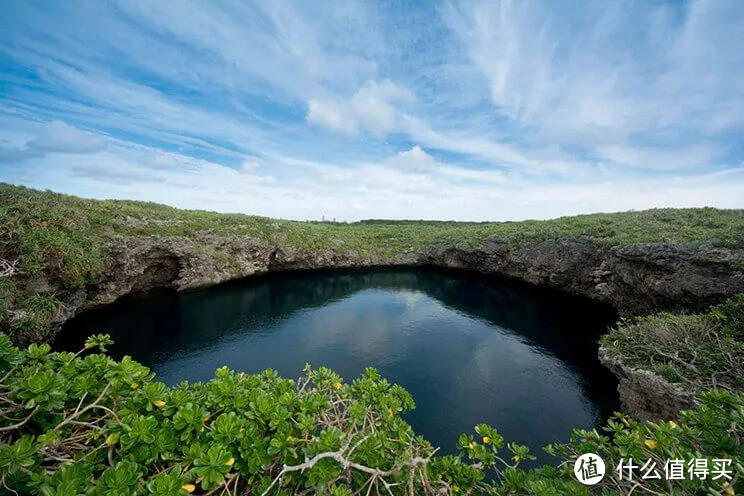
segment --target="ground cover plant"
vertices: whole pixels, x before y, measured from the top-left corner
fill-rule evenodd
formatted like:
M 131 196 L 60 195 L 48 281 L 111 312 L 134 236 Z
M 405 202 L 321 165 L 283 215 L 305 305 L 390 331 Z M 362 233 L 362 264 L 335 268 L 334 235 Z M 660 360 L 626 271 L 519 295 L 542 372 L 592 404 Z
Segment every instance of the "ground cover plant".
M 574 430 L 570 441 L 545 448 L 557 457 L 554 467 L 524 468 L 532 456 L 526 447 L 505 441 L 493 427 L 483 424 L 460 438 L 458 455 L 444 455 L 412 431 L 402 418 L 414 401 L 401 387 L 390 384 L 371 369 L 349 384 L 327 369 L 309 369 L 297 380 L 282 378 L 270 370 L 253 376 L 219 368 L 211 382 L 165 387 L 146 368 L 127 357 L 118 362 L 105 355 L 106 336 L 94 336 L 78 354 L 52 352 L 48 344 L 15 349 L 6 334 L 0 334 L 0 493 L 53 495 L 188 494 L 590 494 L 732 494 L 742 492 L 744 403 L 742 385 L 744 297 L 740 296 L 701 315 L 661 315 L 626 321 L 602 340 L 604 347 L 631 365 L 647 368 L 699 394 L 701 404 L 695 411 L 681 412 L 675 422 L 639 423 L 619 413 L 600 431 Z M 489 239 L 511 244 L 590 236 L 606 247 L 645 242 L 701 243 L 709 246 L 744 247 L 744 210 L 667 209 L 570 217 L 546 221 L 471 223 L 408 221 L 368 221 L 350 224 L 286 221 L 243 215 L 183 210 L 144 202 L 91 200 L 0 184 L 0 331 L 30 335 L 47 328 L 63 308 L 55 293 L 33 283 L 41 276 L 63 291 L 83 287 L 99 276 L 106 265 L 105 243 L 134 236 L 244 235 L 281 246 L 303 250 L 348 249 L 376 258 L 446 242 L 478 247 Z M 642 460 L 731 460 L 732 478 L 693 478 L 673 482 L 621 478 L 613 469 L 622 458 Z M 603 456 L 609 472 L 597 486 L 582 486 L 573 477 L 573 459 L 589 451 Z
M 153 203 L 117 200 L 91 200 L 0 183 L 0 331 L 27 336 L 43 335 L 62 308 L 54 293 L 32 284 L 41 274 L 63 292 L 82 287 L 100 275 L 107 263 L 104 246 L 118 239 L 136 236 L 176 236 L 195 237 L 203 235 L 246 236 L 279 246 L 314 252 L 326 250 L 352 251 L 371 259 L 380 259 L 445 242 L 467 247 L 478 247 L 490 239 L 514 245 L 563 238 L 591 237 L 606 247 L 655 242 L 703 243 L 709 246 L 744 247 L 744 210 L 688 209 L 660 209 L 632 212 L 583 215 L 543 221 L 464 223 L 456 222 L 370 220 L 356 223 L 300 222 L 245 215 L 178 209 Z M 740 270 L 744 261 L 733 261 Z
M 220 367 L 211 381 L 167 388 L 145 367 L 127 357 L 117 362 L 104 353 L 108 335 L 92 336 L 79 353 L 51 352 L 49 345 L 32 345 L 23 350 L 13 347 L 5 334 L 0 337 L 0 488 L 9 494 L 76 495 L 126 495 L 249 494 L 258 495 L 327 494 L 331 495 L 500 494 L 732 494 L 743 489 L 744 468 L 744 394 L 714 390 L 700 395 L 701 407 L 680 414 L 676 422 L 639 423 L 619 413 L 609 421 L 603 431 L 574 430 L 569 442 L 546 447 L 556 458 L 556 465 L 524 470 L 523 463 L 531 458 L 528 447 L 506 442 L 494 427 L 483 424 L 459 438 L 459 455 L 440 456 L 437 449 L 412 431 L 400 415 L 414 406 L 412 397 L 400 386 L 390 384 L 371 368 L 350 384 L 328 369 L 307 369 L 298 380 L 285 379 L 270 370 L 251 376 Z M 728 477 L 691 478 L 671 484 L 664 480 L 628 480 L 612 471 L 621 458 L 641 460 L 730 460 Z M 585 452 L 599 453 L 608 465 L 608 473 L 599 485 L 583 486 L 573 478 L 573 459 Z
M 625 320 L 601 339 L 603 345 L 610 354 L 630 366 L 653 371 L 688 391 L 695 392 L 712 388 L 733 391 L 744 391 L 744 294 L 740 294 L 723 303 L 712 307 L 708 312 L 700 314 L 677 315 L 662 313 Z

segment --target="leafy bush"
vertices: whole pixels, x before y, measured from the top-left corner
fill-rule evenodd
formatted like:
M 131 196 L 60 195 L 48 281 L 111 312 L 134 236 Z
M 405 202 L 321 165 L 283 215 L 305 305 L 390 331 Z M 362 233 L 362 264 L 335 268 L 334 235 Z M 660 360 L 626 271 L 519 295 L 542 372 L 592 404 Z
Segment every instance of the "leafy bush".
M 638 423 L 619 414 L 608 422 L 605 432 L 575 430 L 569 443 L 552 445 L 546 449 L 568 463 L 524 471 L 519 464 L 532 458 L 527 447 L 505 441 L 495 428 L 484 424 L 476 426 L 474 435 L 462 435 L 458 441 L 459 455 L 437 456 L 437 450 L 404 423 L 400 414 L 413 407 L 413 400 L 402 387 L 390 384 L 371 368 L 349 384 L 328 369 L 307 369 L 297 381 L 282 378 L 270 370 L 252 376 L 220 368 L 212 381 L 167 388 L 147 368 L 126 357 L 118 362 L 101 353 L 110 342 L 107 335 L 92 336 L 78 354 L 52 352 L 49 345 L 32 345 L 23 351 L 11 346 L 7 336 L 0 334 L 0 489 L 14 494 L 69 495 L 122 495 L 251 494 L 255 495 L 324 494 L 333 495 L 372 494 L 407 495 L 418 494 L 587 494 L 591 490 L 572 479 L 572 460 L 585 451 L 601 454 L 610 467 L 604 480 L 591 491 L 609 494 L 646 491 L 657 494 L 671 492 L 665 481 L 633 482 L 619 480 L 611 468 L 621 458 L 732 458 L 735 475 L 726 487 L 722 481 L 701 480 L 674 481 L 676 494 L 716 494 L 742 488 L 744 421 L 744 395 L 718 391 L 701 395 L 702 407 L 679 415 L 678 423 Z
M 704 314 L 678 315 L 663 313 L 623 321 L 614 329 L 602 338 L 602 343 L 609 353 L 628 365 L 653 371 L 686 389 L 694 392 L 710 389 L 724 389 L 734 392 L 744 391 L 744 294 L 740 294 L 712 308 Z
M 740 294 L 719 305 L 713 306 L 710 310 L 710 317 L 720 325 L 723 334 L 728 337 L 744 342 L 744 294 Z

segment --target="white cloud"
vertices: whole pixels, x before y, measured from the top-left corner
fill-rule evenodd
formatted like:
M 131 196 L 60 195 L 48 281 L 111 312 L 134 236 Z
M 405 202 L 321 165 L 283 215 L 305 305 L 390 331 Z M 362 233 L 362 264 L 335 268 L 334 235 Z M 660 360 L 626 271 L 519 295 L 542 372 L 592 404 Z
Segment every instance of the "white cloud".
M 598 148 L 603 157 L 618 164 L 650 170 L 662 170 L 679 171 L 704 165 L 709 163 L 716 154 L 710 146 L 700 145 L 689 147 L 681 147 L 669 150 L 662 150 L 645 147 L 634 147 L 612 145 Z
M 309 100 L 308 107 L 307 121 L 313 123 L 318 124 L 334 131 L 349 133 L 357 132 L 359 124 L 350 110 L 349 106 L 342 103 L 331 100 Z
M 625 1 L 592 2 L 569 13 L 562 5 L 547 1 L 523 2 L 506 0 L 451 3 L 444 10 L 445 20 L 460 40 L 472 63 L 487 81 L 494 110 L 530 132 L 543 143 L 584 148 L 594 155 L 633 167 L 667 169 L 684 154 L 679 145 L 695 151 L 684 163 L 703 169 L 719 160 L 726 150 L 720 143 L 710 144 L 713 132 L 740 132 L 744 123 L 744 87 L 737 82 L 744 78 L 744 53 L 740 41 L 744 26 L 744 8 L 739 0 L 693 0 L 684 4 Z
M 399 152 L 388 160 L 389 163 L 405 167 L 423 167 L 428 165 L 432 165 L 435 163 L 435 159 L 425 151 L 418 145 L 414 145 L 411 149 Z
M 440 162 L 415 147 L 377 163 L 336 165 L 275 156 L 265 159 L 272 164 L 281 163 L 297 172 L 290 180 L 271 180 L 258 172 L 266 165 L 239 170 L 204 160 L 150 148 L 113 145 L 95 154 L 63 154 L 45 156 L 27 164 L 12 166 L 4 170 L 4 180 L 35 187 L 48 188 L 88 197 L 152 200 L 185 208 L 194 208 L 299 219 L 316 219 L 322 214 L 345 221 L 367 218 L 410 218 L 472 220 L 516 220 L 528 218 L 545 218 L 595 211 L 611 211 L 658 207 L 681 207 L 715 205 L 726 209 L 741 206 L 741 185 L 744 181 L 744 166 L 714 173 L 651 179 L 624 179 L 597 181 L 569 185 L 527 180 L 523 177 L 486 170 L 465 169 Z M 423 165 L 402 167 L 394 161 L 412 155 L 426 158 Z
M 27 141 L 23 147 L 11 148 L 0 148 L 0 160 L 11 161 L 22 161 L 42 156 L 49 153 L 92 154 L 104 150 L 107 146 L 107 141 L 99 136 L 81 130 L 62 121 L 57 120 L 41 125 L 34 138 Z
M 82 131 L 62 121 L 57 120 L 49 123 L 44 126 L 40 134 L 35 138 L 27 143 L 27 148 L 48 152 L 75 153 L 94 153 L 102 150 L 106 148 L 107 144 L 105 140 L 97 136 Z
M 88 2 L 44 8 L 25 1 L 0 5 L 0 55 L 11 62 L 0 106 L 0 176 L 6 180 L 78 193 L 164 201 L 181 206 L 241 211 L 294 218 L 315 218 L 319 211 L 346 220 L 359 216 L 488 219 L 541 217 L 598 210 L 706 204 L 741 207 L 742 184 L 740 138 L 744 129 L 744 4 L 736 0 L 690 0 L 686 2 L 600 1 L 569 10 L 552 1 L 465 0 L 436 9 L 355 1 L 334 4 L 218 2 L 157 0 L 117 4 Z
M 318 124 L 334 131 L 349 133 L 354 133 L 361 129 L 365 129 L 376 134 L 385 134 L 395 130 L 399 113 L 393 103 L 409 101 L 414 99 L 413 94 L 406 88 L 396 85 L 389 80 L 378 81 L 368 81 L 347 101 L 339 101 L 331 99 L 317 100 L 310 100 L 308 105 L 307 122 Z

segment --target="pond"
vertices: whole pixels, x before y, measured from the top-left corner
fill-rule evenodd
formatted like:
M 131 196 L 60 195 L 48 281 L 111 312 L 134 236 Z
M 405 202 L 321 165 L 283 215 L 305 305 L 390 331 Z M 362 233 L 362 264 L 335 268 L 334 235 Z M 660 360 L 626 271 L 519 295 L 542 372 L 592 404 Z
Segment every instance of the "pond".
M 85 313 L 67 323 L 56 341 L 59 349 L 78 350 L 88 334 L 106 332 L 117 342 L 109 350 L 116 359 L 127 354 L 156 371 L 158 379 L 170 385 L 183 381 L 207 381 L 222 364 L 251 374 L 271 367 L 286 377 L 298 378 L 305 363 L 330 367 L 349 381 L 369 366 L 377 368 L 385 378 L 405 387 L 413 396 L 417 407 L 405 417 L 415 430 L 446 452 L 454 452 L 457 437 L 482 421 L 496 426 L 507 440 L 529 445 L 545 463 L 551 460 L 540 448 L 548 443 L 568 439 L 573 427 L 590 428 L 600 425 L 617 406 L 616 380 L 597 360 L 597 339 L 616 318 L 610 309 L 577 297 L 478 274 L 421 268 L 408 269 L 270 274 L 195 292 L 161 291 L 124 299 L 108 307 Z

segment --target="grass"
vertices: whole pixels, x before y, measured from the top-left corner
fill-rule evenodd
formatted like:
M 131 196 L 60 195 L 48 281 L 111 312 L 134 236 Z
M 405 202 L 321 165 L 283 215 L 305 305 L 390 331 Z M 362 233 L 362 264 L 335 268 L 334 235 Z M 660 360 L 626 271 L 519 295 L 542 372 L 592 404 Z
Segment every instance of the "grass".
M 458 222 L 373 220 L 351 223 L 309 222 L 292 221 L 240 214 L 223 214 L 207 211 L 178 209 L 154 203 L 116 200 L 92 200 L 0 183 L 0 260 L 19 261 L 20 277 L 16 276 L 13 283 L 3 282 L 0 286 L 0 329 L 9 330 L 7 321 L 25 322 L 23 326 L 36 329 L 48 325 L 52 314 L 46 307 L 40 311 L 28 294 L 28 281 L 41 276 L 63 289 L 81 288 L 101 274 L 107 262 L 102 246 L 116 238 L 151 235 L 164 236 L 246 236 L 288 248 L 306 251 L 326 251 L 355 252 L 368 259 L 382 261 L 399 253 L 418 250 L 443 241 L 467 247 L 480 247 L 490 238 L 512 245 L 562 238 L 593 237 L 604 247 L 623 246 L 635 243 L 673 242 L 682 243 L 703 242 L 711 246 L 744 247 L 744 210 L 719 210 L 711 208 L 681 209 L 660 209 L 619 213 L 582 215 L 542 221 L 463 223 Z M 224 265 L 229 267 L 231 262 L 225 258 Z
M 670 381 L 691 392 L 696 392 L 708 389 L 725 389 L 731 391 L 744 391 L 744 294 L 740 294 L 724 303 L 713 307 L 705 314 L 677 315 L 661 313 L 646 317 L 639 317 L 622 323 L 602 338 L 602 343 L 609 353 L 629 366 L 653 371 Z

